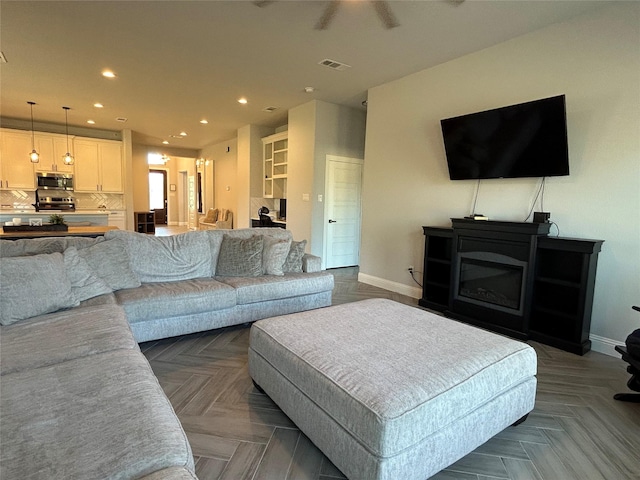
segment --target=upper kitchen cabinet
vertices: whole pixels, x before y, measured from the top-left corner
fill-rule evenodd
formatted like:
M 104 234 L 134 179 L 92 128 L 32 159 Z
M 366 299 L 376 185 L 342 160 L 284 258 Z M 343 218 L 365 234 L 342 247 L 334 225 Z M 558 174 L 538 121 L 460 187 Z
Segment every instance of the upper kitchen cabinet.
M 124 193 L 123 179 L 123 164 L 122 143 L 117 141 L 100 140 L 76 137 L 74 141 L 75 169 L 75 191 L 84 192 Z
M 282 132 L 262 138 L 263 146 L 263 166 L 264 170 L 263 189 L 263 198 L 286 198 L 288 158 L 288 132 Z
M 40 161 L 35 166 L 36 171 L 47 172 L 54 172 L 70 174 L 74 174 L 74 166 L 65 164 L 63 158 L 70 148 L 72 156 L 73 155 L 72 144 L 72 137 L 69 138 L 69 142 L 67 147 L 67 137 L 64 135 L 41 133 L 35 133 L 35 141 L 36 149 L 40 155 Z
M 0 130 L 0 188 L 4 190 L 36 190 L 34 165 L 29 158 L 29 154 L 32 150 L 32 141 L 30 132 L 6 129 Z

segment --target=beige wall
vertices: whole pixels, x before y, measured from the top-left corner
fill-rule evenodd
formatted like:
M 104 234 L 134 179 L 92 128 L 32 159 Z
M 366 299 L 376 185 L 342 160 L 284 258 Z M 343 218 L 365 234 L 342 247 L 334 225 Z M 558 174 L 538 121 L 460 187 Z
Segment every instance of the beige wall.
M 274 128 L 248 125 L 238 129 L 237 148 L 237 176 L 238 180 L 237 189 L 237 219 L 235 223 L 235 228 L 250 228 L 250 218 L 252 214 L 250 197 L 262 197 L 263 191 L 263 153 L 262 138 L 274 133 Z
M 363 159 L 365 134 L 365 111 L 320 101 L 311 101 L 289 111 L 289 149 L 287 197 L 287 228 L 291 230 L 295 239 L 308 239 L 307 251 L 322 257 L 324 253 L 324 202 L 319 200 L 319 195 L 325 196 L 325 175 L 327 155 L 333 155 Z
M 640 290 L 640 80 L 640 3 L 611 6 L 589 15 L 552 26 L 444 64 L 369 90 L 364 176 L 361 273 L 418 294 L 406 270 L 408 265 L 421 266 L 423 253 L 422 225 L 450 226 L 450 217 L 464 217 L 471 209 L 476 181 L 449 181 L 439 121 L 444 118 L 566 93 L 571 176 L 547 178 L 543 209 L 549 211 L 562 236 L 605 239 L 599 260 L 591 330 L 595 348 L 610 352 L 612 343 L 620 343 L 638 324 L 638 316 L 629 307 L 637 303 Z M 482 181 L 476 211 L 496 220 L 523 221 L 531 206 L 539 180 L 533 179 L 499 179 Z
M 150 168 L 148 164 L 148 153 L 164 153 L 168 155 L 170 159 L 165 166 L 151 166 L 152 169 L 165 170 L 168 172 L 167 183 L 177 185 L 179 180 L 178 175 L 179 166 L 186 161 L 186 165 L 192 164 L 197 156 L 198 152 L 194 150 L 184 149 L 176 149 L 155 147 L 137 144 L 132 144 L 131 183 L 133 207 L 133 211 L 149 211 L 149 203 L 148 173 Z M 174 192 L 168 191 L 168 225 L 177 225 L 179 222 L 179 192 L 178 189 Z M 182 158 L 187 160 L 177 160 Z
M 236 138 L 228 141 L 208 146 L 204 148 L 200 151 L 200 156 L 213 161 L 214 193 L 215 197 L 213 206 L 216 208 L 225 208 L 231 210 L 234 215 L 234 228 L 236 228 L 236 220 L 238 209 L 238 198 L 237 194 L 238 184 L 238 154 L 237 150 L 238 142 Z

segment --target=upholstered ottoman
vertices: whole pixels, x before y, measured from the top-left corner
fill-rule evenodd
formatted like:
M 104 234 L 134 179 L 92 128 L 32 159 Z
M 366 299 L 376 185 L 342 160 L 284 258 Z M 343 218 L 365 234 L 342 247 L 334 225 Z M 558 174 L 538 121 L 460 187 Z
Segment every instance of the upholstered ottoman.
M 375 299 L 257 321 L 251 328 L 249 359 L 250 376 L 333 463 L 351 480 L 424 480 L 464 456 L 505 428 L 519 421 L 533 409 L 536 389 L 536 353 L 529 345 L 388 300 Z

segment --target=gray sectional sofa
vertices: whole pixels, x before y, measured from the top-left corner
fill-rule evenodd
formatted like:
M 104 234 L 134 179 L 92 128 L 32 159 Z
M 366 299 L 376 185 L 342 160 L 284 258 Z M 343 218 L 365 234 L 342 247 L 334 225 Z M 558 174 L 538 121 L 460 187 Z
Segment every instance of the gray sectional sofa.
M 125 478 L 170 479 L 195 478 L 192 453 L 183 430 L 137 343 L 248 322 L 267 317 L 327 306 L 331 303 L 334 276 L 321 270 L 319 258 L 304 253 L 304 242 L 293 242 L 290 231 L 275 229 L 218 230 L 200 231 L 169 237 L 156 237 L 116 230 L 96 239 L 68 237 L 0 242 L 0 479 L 27 478 Z

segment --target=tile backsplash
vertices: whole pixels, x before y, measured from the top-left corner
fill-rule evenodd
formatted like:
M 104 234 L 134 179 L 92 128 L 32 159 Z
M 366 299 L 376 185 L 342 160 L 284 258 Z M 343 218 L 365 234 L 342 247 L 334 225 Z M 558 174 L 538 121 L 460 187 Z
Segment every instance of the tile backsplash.
M 257 197 L 251 197 L 250 206 L 251 210 L 250 210 L 252 218 L 258 218 L 258 210 L 263 206 L 269 207 L 270 212 L 273 212 L 280 207 L 276 207 L 277 202 L 276 199 L 265 198 Z
M 97 192 L 95 193 L 76 193 L 72 194 L 76 202 L 76 209 L 95 210 L 101 207 L 111 210 L 125 210 L 124 196 L 121 194 L 109 194 Z M 0 208 L 11 209 L 15 209 L 32 208 L 35 201 L 35 192 L 31 191 L 14 190 L 8 191 L 0 191 Z

